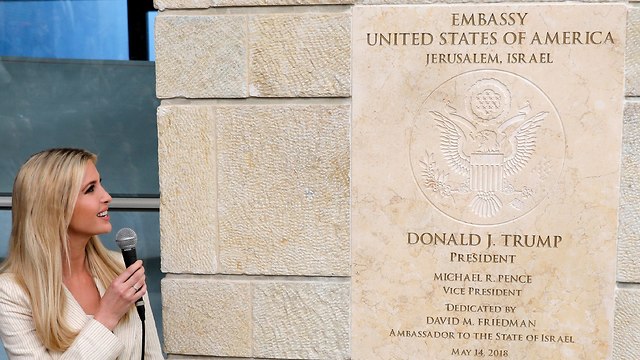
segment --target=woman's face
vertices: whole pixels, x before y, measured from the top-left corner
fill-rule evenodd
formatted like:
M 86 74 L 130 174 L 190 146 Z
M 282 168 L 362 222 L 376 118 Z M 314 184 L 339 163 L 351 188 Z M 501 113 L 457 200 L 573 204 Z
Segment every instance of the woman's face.
M 112 199 L 106 190 L 102 187 L 99 174 L 94 163 L 90 161 L 87 163 L 80 191 L 77 198 L 68 231 L 69 239 L 78 238 L 83 238 L 87 239 L 91 236 L 110 232 L 112 229 L 108 212 L 108 206 Z

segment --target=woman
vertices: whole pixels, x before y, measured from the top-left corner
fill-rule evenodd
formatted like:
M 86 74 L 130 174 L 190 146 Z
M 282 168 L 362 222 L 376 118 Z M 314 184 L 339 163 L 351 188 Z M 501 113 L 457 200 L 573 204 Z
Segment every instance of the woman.
M 102 185 L 95 165 L 97 158 L 94 154 L 78 149 L 52 149 L 35 154 L 21 167 L 15 179 L 12 196 L 12 225 L 8 257 L 0 267 L 0 336 L 10 359 L 141 359 L 142 325 L 133 305 L 142 295 L 148 305 L 144 271 L 140 259 L 125 270 L 121 255 L 107 250 L 96 236 L 112 231 L 107 210 L 112 199 Z M 151 311 L 147 306 L 145 359 L 163 359 Z

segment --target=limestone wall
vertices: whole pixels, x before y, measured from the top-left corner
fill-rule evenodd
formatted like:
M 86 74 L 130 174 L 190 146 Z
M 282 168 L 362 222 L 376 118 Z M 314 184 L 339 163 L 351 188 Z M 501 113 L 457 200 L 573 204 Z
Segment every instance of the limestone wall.
M 155 6 L 161 10 L 156 20 L 156 52 L 157 96 L 162 100 L 158 113 L 162 271 L 168 274 L 162 284 L 165 350 L 172 359 L 205 358 L 292 359 L 349 359 L 350 355 L 350 182 L 351 10 L 352 0 L 155 0 Z M 624 124 L 617 288 L 613 359 L 640 359 L 640 261 L 640 183 L 640 104 L 636 98 L 640 90 L 640 8 L 629 2 L 626 69 L 626 103 Z M 412 1 L 367 1 L 363 3 L 420 3 Z
M 621 184 L 621 201 L 619 213 L 616 306 L 615 317 L 613 359 L 631 359 L 640 358 L 640 250 L 640 184 L 638 180 L 640 173 L 640 103 L 638 98 L 640 94 L 640 7 L 638 2 L 628 2 L 629 10 L 627 20 L 627 44 L 625 60 L 625 100 Z

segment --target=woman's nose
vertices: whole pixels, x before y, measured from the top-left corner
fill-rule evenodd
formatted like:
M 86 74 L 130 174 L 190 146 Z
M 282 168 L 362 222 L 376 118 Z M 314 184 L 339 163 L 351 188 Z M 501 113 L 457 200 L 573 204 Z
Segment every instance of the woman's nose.
M 105 190 L 104 189 L 103 202 L 106 203 L 111 203 L 112 199 L 112 198 L 109 193 Z

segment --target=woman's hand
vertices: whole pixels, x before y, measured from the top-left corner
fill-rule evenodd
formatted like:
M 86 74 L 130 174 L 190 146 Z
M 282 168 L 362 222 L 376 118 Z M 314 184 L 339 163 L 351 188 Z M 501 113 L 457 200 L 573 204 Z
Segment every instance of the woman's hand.
M 127 313 L 132 305 L 145 294 L 147 289 L 145 281 L 144 267 L 140 259 L 130 266 L 112 282 L 102 298 L 98 310 L 93 318 L 101 323 L 112 332 L 122 316 Z

